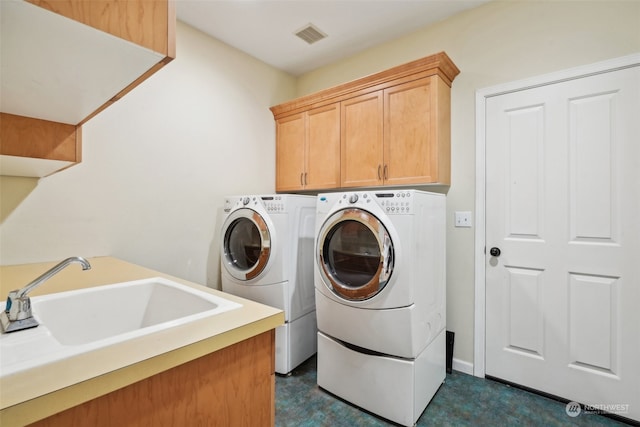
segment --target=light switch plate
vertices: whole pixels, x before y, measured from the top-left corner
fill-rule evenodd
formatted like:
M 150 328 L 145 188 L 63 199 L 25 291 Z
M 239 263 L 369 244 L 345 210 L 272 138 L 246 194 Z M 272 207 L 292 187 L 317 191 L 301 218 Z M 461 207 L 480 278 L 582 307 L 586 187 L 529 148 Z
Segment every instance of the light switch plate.
M 456 211 L 455 214 L 455 227 L 472 227 L 472 223 L 471 212 L 469 211 Z

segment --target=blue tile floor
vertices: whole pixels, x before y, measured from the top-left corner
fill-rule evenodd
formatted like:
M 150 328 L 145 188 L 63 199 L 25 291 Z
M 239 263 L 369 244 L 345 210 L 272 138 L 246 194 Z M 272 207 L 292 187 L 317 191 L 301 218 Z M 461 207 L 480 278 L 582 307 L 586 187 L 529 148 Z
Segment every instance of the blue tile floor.
M 453 371 L 447 375 L 445 382 L 441 387 L 417 422 L 417 426 L 539 426 L 547 427 L 556 426 L 627 426 L 627 424 L 599 415 L 589 414 L 581 414 L 574 418 L 567 416 L 565 403 L 551 399 L 497 382 Z M 316 382 L 316 357 L 314 356 L 295 369 L 290 376 L 276 376 L 276 427 L 329 426 L 333 427 L 376 426 L 393 426 L 394 424 L 356 407 L 319 388 Z

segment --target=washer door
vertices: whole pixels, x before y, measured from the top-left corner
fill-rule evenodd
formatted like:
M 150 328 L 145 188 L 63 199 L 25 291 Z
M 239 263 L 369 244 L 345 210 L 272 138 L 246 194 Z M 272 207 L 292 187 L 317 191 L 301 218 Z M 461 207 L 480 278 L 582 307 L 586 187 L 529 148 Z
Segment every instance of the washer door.
M 235 278 L 241 280 L 250 280 L 258 276 L 267 266 L 271 253 L 271 239 L 268 227 L 262 216 L 252 209 L 243 208 L 231 213 L 224 223 L 223 249 L 224 265 L 227 271 Z
M 329 217 L 320 230 L 317 249 L 318 263 L 326 286 L 338 297 L 351 301 L 359 301 L 368 299 L 378 294 L 387 284 L 392 274 L 394 263 L 394 250 L 392 241 L 387 230 L 379 219 L 365 210 L 353 208 L 338 211 Z

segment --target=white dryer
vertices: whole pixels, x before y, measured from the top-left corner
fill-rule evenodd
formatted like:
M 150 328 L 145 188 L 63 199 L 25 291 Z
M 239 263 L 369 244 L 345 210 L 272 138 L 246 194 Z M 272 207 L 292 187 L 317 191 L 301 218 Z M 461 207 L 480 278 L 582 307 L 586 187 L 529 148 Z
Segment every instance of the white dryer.
M 313 248 L 316 198 L 312 196 L 281 194 L 268 195 L 226 196 L 224 203 L 224 218 L 221 233 L 221 279 L 223 291 L 281 309 L 285 315 L 285 324 L 276 329 L 276 373 L 286 374 L 316 352 L 316 318 L 313 279 Z
M 445 250 L 445 195 L 412 190 L 375 191 L 318 194 L 317 205 L 314 278 L 318 327 L 318 384 L 323 388 L 361 407 L 400 424 L 413 426 L 445 378 L 445 327 L 446 319 Z

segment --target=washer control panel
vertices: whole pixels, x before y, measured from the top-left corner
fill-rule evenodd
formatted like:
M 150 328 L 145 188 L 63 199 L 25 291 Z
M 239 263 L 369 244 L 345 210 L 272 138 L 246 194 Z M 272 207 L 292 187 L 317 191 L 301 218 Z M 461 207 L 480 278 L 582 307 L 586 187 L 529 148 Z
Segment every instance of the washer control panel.
M 258 204 L 262 204 L 267 211 L 276 213 L 285 211 L 285 199 L 281 196 L 276 195 L 272 196 L 245 196 L 229 198 L 226 198 L 224 204 L 224 212 L 228 214 L 232 210 L 244 207 L 251 208 L 255 208 Z
M 266 197 L 262 196 L 261 199 L 263 204 L 268 212 L 283 212 L 285 209 L 285 202 L 281 196 L 270 196 Z

